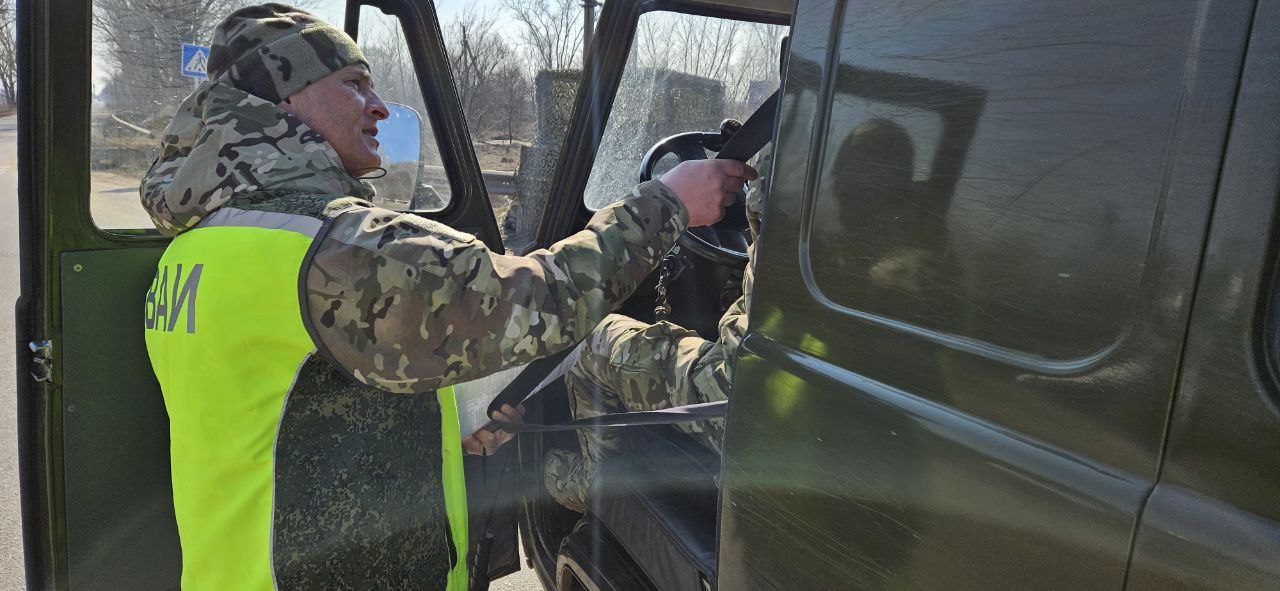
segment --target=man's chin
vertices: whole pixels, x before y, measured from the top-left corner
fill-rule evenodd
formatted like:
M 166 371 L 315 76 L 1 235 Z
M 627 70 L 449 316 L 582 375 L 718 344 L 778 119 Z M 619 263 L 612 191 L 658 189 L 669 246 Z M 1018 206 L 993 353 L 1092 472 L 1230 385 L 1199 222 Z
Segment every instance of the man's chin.
M 343 166 L 348 173 L 358 178 L 376 171 L 382 170 L 380 158 L 371 158 L 355 162 L 355 166 Z

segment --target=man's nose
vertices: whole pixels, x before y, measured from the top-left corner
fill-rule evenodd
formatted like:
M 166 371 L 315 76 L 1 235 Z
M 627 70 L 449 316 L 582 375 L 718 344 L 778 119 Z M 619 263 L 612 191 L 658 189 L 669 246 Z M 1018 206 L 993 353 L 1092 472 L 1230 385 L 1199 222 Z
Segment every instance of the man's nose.
M 367 105 L 367 112 L 377 120 L 386 120 L 389 116 L 389 109 L 385 103 L 376 92 L 370 91 L 370 99 Z

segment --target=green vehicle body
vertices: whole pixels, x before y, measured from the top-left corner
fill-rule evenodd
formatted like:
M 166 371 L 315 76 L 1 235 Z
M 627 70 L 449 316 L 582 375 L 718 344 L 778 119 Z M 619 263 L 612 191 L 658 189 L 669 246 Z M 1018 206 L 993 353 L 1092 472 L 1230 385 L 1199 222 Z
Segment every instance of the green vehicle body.
M 660 10 L 791 25 L 750 329 L 739 363 L 709 538 L 715 558 L 699 584 L 721 588 L 1280 589 L 1280 321 L 1274 308 L 1280 155 L 1280 0 L 1074 2 L 797 0 L 655 1 L 611 0 L 602 14 L 537 237 L 543 246 L 579 228 L 589 213 L 581 198 L 641 14 Z M 152 232 L 99 230 L 88 213 L 91 3 L 72 0 L 20 5 L 19 189 L 23 296 L 17 307 L 18 407 L 27 580 L 33 589 L 175 589 L 180 561 L 168 478 L 167 417 L 142 344 L 142 297 L 166 240 Z M 492 577 L 516 570 L 515 525 L 519 519 L 527 553 L 548 587 L 566 584 L 566 569 L 587 588 L 658 586 L 633 543 L 588 527 L 594 557 L 573 550 L 578 538 L 538 517 L 541 439 L 524 437 L 509 449 L 520 465 L 503 490 L 473 487 L 473 522 L 497 502 Z M 424 1 L 366 2 L 401 17 L 451 185 L 450 208 L 429 215 L 501 248 L 501 240 L 450 75 L 433 6 Z M 911 182 L 928 213 L 905 225 L 872 209 L 832 224 L 857 196 L 859 161 L 840 149 L 870 119 L 892 121 L 915 138 Z M 840 254 L 891 251 L 902 244 L 934 255 L 927 288 L 894 290 Z M 714 323 L 716 314 L 696 302 L 674 300 L 690 323 Z M 650 285 L 626 309 L 639 315 L 652 299 Z M 902 147 L 871 142 L 871 154 Z M 347 9 L 349 32 L 362 2 Z
M 965 2 L 920 13 L 866 2 L 799 1 L 781 118 L 805 123 L 781 128 L 759 262 L 750 336 L 737 375 L 725 449 L 719 559 L 720 586 L 736 590 L 767 581 L 807 588 L 866 588 L 1262 589 L 1280 586 L 1280 426 L 1273 369 L 1272 271 L 1278 148 L 1274 117 L 1274 90 L 1279 6 L 1269 2 L 1129 3 L 1109 13 L 1099 4 Z M 939 111 L 986 98 L 985 110 L 973 123 L 955 114 L 955 142 L 943 131 L 929 183 L 960 169 L 959 179 L 930 190 L 953 192 L 946 216 L 954 260 L 937 280 L 946 292 L 903 304 L 878 300 L 867 277 L 822 277 L 821 241 L 855 238 L 850 232 L 829 237 L 809 213 L 832 190 L 821 179 L 857 162 L 823 160 L 823 133 L 846 133 L 860 122 L 831 117 L 833 95 L 862 92 Z M 1004 191 L 1015 201 L 992 213 L 973 205 Z M 1107 138 L 1106 126 L 1123 126 L 1115 145 L 1063 150 Z M 1019 176 L 1029 156 L 1046 160 L 1039 177 Z M 1089 209 L 1094 192 L 1107 193 L 1105 208 Z M 1068 87 L 1067 80 L 1094 80 L 1097 86 Z M 974 178 L 1005 174 L 998 184 Z

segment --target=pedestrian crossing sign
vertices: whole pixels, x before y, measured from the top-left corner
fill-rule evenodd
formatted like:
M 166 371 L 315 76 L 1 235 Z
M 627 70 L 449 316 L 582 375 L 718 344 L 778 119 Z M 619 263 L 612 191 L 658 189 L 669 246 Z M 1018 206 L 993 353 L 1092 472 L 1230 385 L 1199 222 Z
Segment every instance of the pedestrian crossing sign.
M 199 78 L 203 79 L 207 77 L 207 64 L 210 48 L 206 46 L 184 43 L 182 43 L 182 52 L 181 75 L 186 77 Z

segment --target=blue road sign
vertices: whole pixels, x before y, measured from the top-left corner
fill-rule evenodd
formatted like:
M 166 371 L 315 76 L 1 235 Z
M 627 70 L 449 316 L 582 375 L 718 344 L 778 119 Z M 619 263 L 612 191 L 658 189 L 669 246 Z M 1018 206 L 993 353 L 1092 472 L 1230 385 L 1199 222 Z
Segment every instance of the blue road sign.
M 184 43 L 182 43 L 182 52 L 181 75 L 186 77 L 199 78 L 203 79 L 207 77 L 207 64 L 210 48 L 206 46 Z

